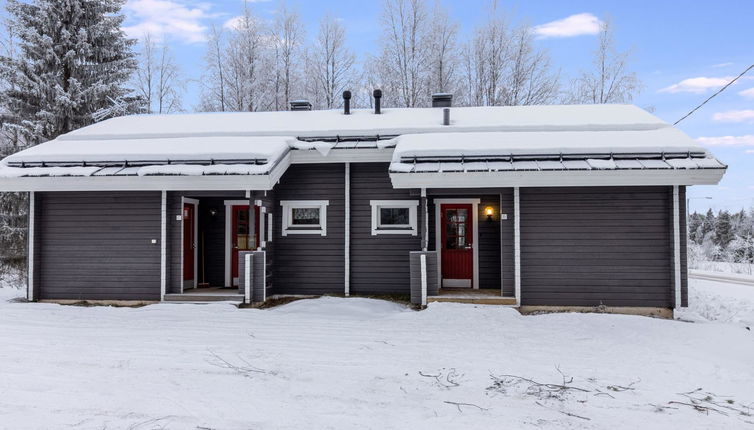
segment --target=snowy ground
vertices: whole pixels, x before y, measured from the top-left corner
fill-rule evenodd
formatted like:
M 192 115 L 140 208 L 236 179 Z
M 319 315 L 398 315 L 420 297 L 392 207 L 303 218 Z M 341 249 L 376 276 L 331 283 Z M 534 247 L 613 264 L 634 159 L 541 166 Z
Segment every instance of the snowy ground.
M 754 275 L 754 264 L 711 261 L 689 261 L 689 267 L 690 269 L 706 271 L 743 274 L 748 275 Z
M 754 333 L 745 327 L 754 320 L 754 287 L 691 280 L 691 308 L 679 316 L 696 322 L 672 321 L 633 316 L 594 314 L 557 314 L 524 317 L 505 307 L 433 303 L 426 311 L 416 312 L 386 301 L 330 298 L 300 301 L 270 310 L 238 309 L 231 305 L 160 304 L 141 308 L 80 307 L 6 302 L 22 291 L 0 288 L 0 427 L 9 429 L 48 428 L 94 429 L 429 428 L 668 429 L 754 428 L 754 418 L 736 412 L 754 404 Z M 545 383 L 564 384 L 556 368 L 573 380 L 568 386 L 585 390 L 549 391 L 503 374 L 517 375 Z M 701 404 L 715 409 L 704 412 L 693 410 L 689 397 L 705 399 Z

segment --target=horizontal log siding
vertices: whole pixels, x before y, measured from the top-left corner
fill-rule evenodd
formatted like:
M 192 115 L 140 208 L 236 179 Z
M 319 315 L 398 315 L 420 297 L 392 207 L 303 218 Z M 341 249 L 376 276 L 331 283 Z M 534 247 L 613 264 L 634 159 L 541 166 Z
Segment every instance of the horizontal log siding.
M 290 166 L 275 188 L 275 214 L 282 213 L 281 200 L 329 200 L 327 211 L 327 236 L 302 234 L 282 235 L 282 215 L 274 216 L 275 265 L 274 274 L 275 294 L 324 294 L 329 293 L 340 294 L 344 293 L 344 226 L 345 170 L 344 164 L 301 164 Z
M 411 196 L 407 189 L 393 189 L 388 172 L 389 163 L 351 163 L 351 247 L 350 258 L 351 264 L 350 289 L 352 294 L 410 294 L 410 266 L 409 251 L 421 251 L 421 232 L 423 228 L 421 217 L 421 205 L 417 206 L 418 231 L 416 236 L 388 234 L 372 236 L 371 231 L 372 210 L 370 200 L 414 200 L 420 203 L 420 197 Z
M 160 276 L 161 192 L 61 192 L 57 193 L 42 193 L 38 201 L 40 214 L 38 229 L 40 253 L 39 259 L 40 299 L 136 300 L 160 300 Z M 158 239 L 156 244 L 151 243 L 151 239 Z
M 673 288 L 672 277 L 672 188 L 669 196 L 668 187 L 583 187 L 579 188 L 521 188 L 521 253 L 522 305 L 596 306 L 602 304 L 610 306 L 672 307 Z

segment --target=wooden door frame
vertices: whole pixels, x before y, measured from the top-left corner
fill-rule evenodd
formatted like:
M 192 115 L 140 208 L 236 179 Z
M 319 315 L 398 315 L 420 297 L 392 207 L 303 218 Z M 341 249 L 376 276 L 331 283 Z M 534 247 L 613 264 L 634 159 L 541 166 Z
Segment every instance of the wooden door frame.
M 444 204 L 470 204 L 472 207 L 472 242 L 473 262 L 472 289 L 479 289 L 479 267 L 478 238 L 479 224 L 478 207 L 481 201 L 479 198 L 436 198 L 432 200 L 435 207 L 435 248 L 438 253 L 438 280 L 442 284 L 442 243 L 441 238 L 442 234 L 441 225 L 441 206 Z
M 233 206 L 249 206 L 251 212 L 254 208 L 256 201 L 249 199 L 245 199 L 241 200 L 224 200 L 225 212 L 225 286 L 232 288 L 233 286 L 231 257 L 232 255 L 232 218 Z
M 199 200 L 181 196 L 181 259 L 180 282 L 180 290 L 182 294 L 184 291 L 183 269 L 184 263 L 184 221 L 183 210 L 185 205 L 189 204 L 194 206 L 194 215 L 193 219 L 194 227 L 194 237 L 196 244 L 194 248 L 194 269 L 193 288 L 197 288 L 198 284 L 198 250 L 199 246 L 198 239 L 198 214 Z

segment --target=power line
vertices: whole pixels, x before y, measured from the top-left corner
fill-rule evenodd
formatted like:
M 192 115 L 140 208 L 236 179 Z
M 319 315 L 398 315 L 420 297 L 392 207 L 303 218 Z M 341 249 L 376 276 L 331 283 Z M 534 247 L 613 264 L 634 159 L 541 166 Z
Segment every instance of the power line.
M 715 93 L 708 98 L 703 102 L 673 124 L 675 126 L 683 120 L 690 116 L 699 109 L 712 99 L 721 93 L 749 71 L 754 68 L 754 63 L 745 70 L 735 78 L 728 83 Z

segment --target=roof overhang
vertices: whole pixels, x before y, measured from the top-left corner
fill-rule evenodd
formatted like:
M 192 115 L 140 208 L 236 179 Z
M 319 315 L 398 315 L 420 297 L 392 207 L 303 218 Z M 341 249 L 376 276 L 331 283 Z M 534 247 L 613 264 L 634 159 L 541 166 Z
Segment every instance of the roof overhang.
M 579 186 L 626 186 L 713 185 L 718 184 L 725 172 L 725 168 L 715 169 L 609 170 L 536 171 L 459 172 L 396 173 L 391 171 L 390 176 L 394 188 L 479 188 L 502 187 L 556 187 Z
M 173 191 L 191 190 L 202 191 L 227 190 L 271 190 L 291 164 L 291 156 L 289 152 L 279 160 L 272 170 L 266 174 L 245 175 L 158 175 L 138 176 L 134 175 L 114 176 L 47 176 L 4 178 L 0 181 L 0 192 L 57 191 Z

